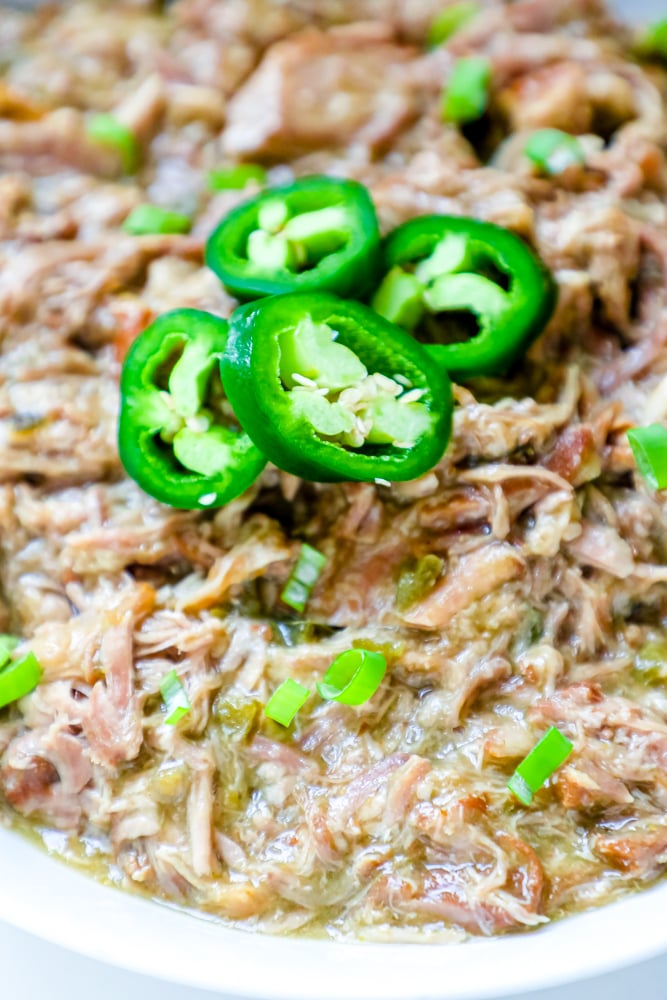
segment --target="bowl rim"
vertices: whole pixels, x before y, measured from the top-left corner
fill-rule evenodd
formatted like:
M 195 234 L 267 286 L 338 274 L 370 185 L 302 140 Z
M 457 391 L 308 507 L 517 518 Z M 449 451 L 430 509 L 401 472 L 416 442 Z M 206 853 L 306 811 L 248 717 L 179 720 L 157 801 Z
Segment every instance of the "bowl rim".
M 207 919 L 103 885 L 51 857 L 18 834 L 0 828 L 0 920 L 87 957 L 154 978 L 249 1000 L 420 1000 L 490 1000 L 585 979 L 654 956 L 667 949 L 666 884 L 526 934 L 447 945 L 356 943 L 261 935 L 225 927 L 213 919 Z

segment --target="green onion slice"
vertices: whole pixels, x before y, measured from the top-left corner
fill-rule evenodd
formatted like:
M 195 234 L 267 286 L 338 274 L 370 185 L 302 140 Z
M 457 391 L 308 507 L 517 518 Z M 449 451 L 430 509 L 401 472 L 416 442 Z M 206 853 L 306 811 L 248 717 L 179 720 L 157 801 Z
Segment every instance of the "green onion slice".
M 462 0 L 447 7 L 438 14 L 432 23 L 427 36 L 427 44 L 431 49 L 443 44 L 478 14 L 480 10 L 479 5 L 473 0 Z
M 209 172 L 207 179 L 209 189 L 214 191 L 227 190 L 243 190 L 252 180 L 260 185 L 265 185 L 267 177 L 267 172 L 262 166 L 254 164 L 239 164 L 232 167 L 215 169 Z
M 667 17 L 648 27 L 639 38 L 636 45 L 636 49 L 640 55 L 645 55 L 651 57 L 659 57 L 667 60 Z
M 184 687 L 175 670 L 171 670 L 163 679 L 160 684 L 160 689 L 167 711 L 167 716 L 164 721 L 169 725 L 175 725 L 191 710 L 191 705 Z
M 276 722 L 285 727 L 289 726 L 298 712 L 303 706 L 310 696 L 311 691 L 289 677 L 279 686 L 269 700 L 265 708 L 265 715 Z
M 20 640 L 15 636 L 8 634 L 0 634 L 0 669 L 6 665 L 11 658 L 11 654 L 18 645 Z
M 191 225 L 191 220 L 189 216 L 154 205 L 148 204 L 143 204 L 134 208 L 123 223 L 123 229 L 133 235 L 189 233 Z
M 306 543 L 303 542 L 298 560 L 281 595 L 281 601 L 299 612 L 303 612 L 312 590 L 316 583 L 327 560 L 324 555 Z
M 653 489 L 660 490 L 667 488 L 667 429 L 658 423 L 628 431 L 627 436 L 639 470 L 642 475 Z
M 479 119 L 487 108 L 489 96 L 489 86 L 491 78 L 491 67 L 489 61 L 482 57 L 467 57 L 458 60 L 453 69 L 451 76 L 442 96 L 441 110 L 443 120 L 456 124 L 463 124 Z
M 387 667 L 386 659 L 381 653 L 361 648 L 354 648 L 341 653 L 332 663 L 326 673 L 322 682 L 317 684 L 318 693 L 325 700 L 332 700 L 351 706 L 358 706 L 369 700 L 377 691 L 385 675 Z
M 119 154 L 124 171 L 129 174 L 135 172 L 139 163 L 139 148 L 133 132 L 112 114 L 100 113 L 92 116 L 87 122 L 87 134 L 90 139 L 99 144 L 116 150 Z
M 572 165 L 585 163 L 585 156 L 581 144 L 577 138 L 558 129 L 547 128 L 533 132 L 529 138 L 524 148 L 524 153 L 540 171 L 551 176 L 559 174 Z
M 533 749 L 516 769 L 507 786 L 514 795 L 525 805 L 530 805 L 534 794 L 542 787 L 547 780 L 565 761 L 573 749 L 572 743 L 555 727 L 551 727 Z
M 35 689 L 41 680 L 42 669 L 34 653 L 30 652 L 20 659 L 6 663 L 0 670 L 0 709 L 20 699 Z

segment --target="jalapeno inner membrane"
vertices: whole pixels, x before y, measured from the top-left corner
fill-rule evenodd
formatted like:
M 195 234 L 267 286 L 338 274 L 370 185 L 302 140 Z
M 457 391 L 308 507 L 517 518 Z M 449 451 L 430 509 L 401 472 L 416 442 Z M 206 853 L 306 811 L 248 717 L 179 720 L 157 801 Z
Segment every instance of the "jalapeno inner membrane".
M 165 335 L 160 348 L 154 358 L 155 390 L 147 391 L 142 402 L 144 422 L 149 425 L 162 445 L 170 447 L 175 458 L 186 470 L 208 476 L 218 475 L 228 467 L 238 444 L 238 428 L 233 426 L 233 412 L 224 395 L 219 374 L 219 353 L 214 352 L 208 338 L 202 337 L 196 341 L 189 341 L 175 333 Z
M 412 448 L 417 440 L 431 428 L 432 420 L 427 408 L 421 401 L 427 390 L 413 388 L 402 375 L 400 381 L 381 373 L 370 373 L 355 352 L 337 341 L 337 331 L 325 323 L 318 323 L 306 315 L 294 328 L 283 331 L 279 336 L 280 356 L 280 376 L 283 388 L 288 392 L 293 411 L 306 419 L 321 438 L 343 445 L 350 449 L 360 449 L 368 445 L 389 445 L 403 449 Z
M 261 204 L 258 213 L 257 228 L 250 233 L 247 242 L 246 251 L 249 262 L 260 269 L 287 270 L 296 273 L 314 268 L 325 257 L 342 249 L 347 244 L 354 221 L 343 205 L 333 205 L 306 212 L 292 212 L 286 199 L 276 197 Z
M 513 305 L 509 291 L 513 278 L 497 261 L 493 252 L 480 243 L 455 233 L 448 233 L 440 240 L 430 254 L 417 262 L 406 262 L 389 270 L 374 297 L 372 305 L 380 314 L 411 332 L 422 342 L 430 344 L 449 344 L 465 342 L 480 333 L 483 328 L 495 323 Z

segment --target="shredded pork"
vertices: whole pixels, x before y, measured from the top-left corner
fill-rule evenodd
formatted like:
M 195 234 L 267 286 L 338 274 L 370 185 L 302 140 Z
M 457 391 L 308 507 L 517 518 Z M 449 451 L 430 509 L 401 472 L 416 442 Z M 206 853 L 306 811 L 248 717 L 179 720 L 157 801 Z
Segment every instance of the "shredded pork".
M 6 821 L 68 833 L 65 856 L 127 886 L 262 930 L 397 939 L 421 929 L 485 935 L 530 928 L 650 883 L 667 870 L 667 492 L 652 492 L 636 470 L 625 431 L 667 417 L 667 75 L 658 63 L 640 65 L 631 54 L 631 38 L 595 0 L 493 0 L 445 45 L 429 51 L 424 38 L 442 0 L 224 0 L 181 0 L 162 14 L 145 2 L 106 6 L 78 0 L 61 8 L 2 15 L 0 105 L 0 632 L 15 632 L 43 665 L 43 683 L 20 703 L 0 713 L 0 801 Z M 370 187 L 384 230 L 423 212 L 468 214 L 506 226 L 534 245 L 560 287 L 557 314 L 516 373 L 457 386 L 453 438 L 439 467 L 414 483 L 316 485 L 267 469 L 259 483 L 227 508 L 203 513 L 170 510 L 146 496 L 122 474 L 115 439 L 120 362 L 135 336 L 161 311 L 192 305 L 227 317 L 235 305 L 203 263 L 203 242 L 222 215 L 252 191 L 211 194 L 204 178 L 221 160 L 262 162 L 275 182 L 318 171 L 353 177 Z M 389 672 L 376 696 L 358 709 L 311 699 L 288 731 L 267 720 L 262 707 L 287 676 L 313 689 L 335 654 L 355 644 L 376 647 L 388 656 Z M 493 72 L 486 139 L 441 123 L 438 99 L 457 57 L 488 57 Z M 553 723 L 575 744 L 570 760 L 525 809 L 509 796 L 507 777 Z M 520 152 L 530 129 L 561 128 L 580 135 L 587 161 L 551 178 L 536 176 Z M 305 539 L 328 557 L 302 626 L 290 621 L 279 595 Z M 193 236 L 127 236 L 119 225 L 143 199 L 194 215 Z M 85 132 L 88 114 L 110 111 L 133 129 L 143 166 L 128 179 L 114 150 L 94 144 Z M 177 668 L 193 708 L 177 727 L 165 725 L 159 682 Z M 438 579 L 410 605 L 400 602 L 401 582 L 427 554 L 441 559 Z

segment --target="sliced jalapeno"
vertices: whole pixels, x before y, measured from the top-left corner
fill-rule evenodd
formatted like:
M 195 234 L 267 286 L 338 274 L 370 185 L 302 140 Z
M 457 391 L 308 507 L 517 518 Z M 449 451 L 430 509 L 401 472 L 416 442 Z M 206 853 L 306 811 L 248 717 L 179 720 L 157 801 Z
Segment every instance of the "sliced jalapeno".
M 452 407 L 451 383 L 445 371 L 430 360 L 424 349 L 410 336 L 363 305 L 324 294 L 299 293 L 261 300 L 239 309 L 231 316 L 229 341 L 222 360 L 223 379 L 232 404 L 246 432 L 271 461 L 284 470 L 315 481 L 370 480 L 408 480 L 421 475 L 436 464 L 444 452 L 450 434 Z
M 211 235 L 206 248 L 206 261 L 228 290 L 243 300 L 301 290 L 334 292 L 348 297 L 366 292 L 376 277 L 380 242 L 376 213 L 368 191 L 357 182 L 313 175 L 289 185 L 265 191 L 233 210 Z
M 219 361 L 226 346 L 229 328 L 226 321 L 200 310 L 182 309 L 166 313 L 149 326 L 134 342 L 125 359 L 121 377 L 121 405 L 118 440 L 120 457 L 126 471 L 149 495 L 173 507 L 190 509 L 222 506 L 242 493 L 253 483 L 267 461 L 237 424 L 224 392 L 219 373 Z

